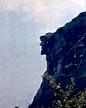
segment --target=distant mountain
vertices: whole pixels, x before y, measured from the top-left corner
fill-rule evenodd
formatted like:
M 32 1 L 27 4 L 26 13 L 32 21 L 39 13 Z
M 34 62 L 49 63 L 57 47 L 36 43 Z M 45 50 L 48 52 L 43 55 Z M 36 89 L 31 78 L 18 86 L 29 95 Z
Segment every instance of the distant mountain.
M 61 88 L 65 90 L 65 86 L 68 84 L 72 84 L 71 83 L 70 79 L 71 77 L 75 79 L 75 83 L 77 88 L 77 91 L 84 91 L 86 87 L 86 12 L 81 12 L 76 18 L 72 19 L 72 21 L 67 23 L 62 27 L 58 29 L 57 30 L 56 32 L 52 33 L 48 33 L 43 36 L 40 37 L 42 49 L 41 53 L 42 55 L 46 55 L 47 67 L 47 69 L 43 76 L 44 77 L 50 76 L 54 79 L 55 79 L 56 84 L 61 83 Z M 31 105 L 29 105 L 29 108 L 41 108 L 42 106 L 45 108 L 51 107 L 52 101 L 55 100 L 54 91 L 52 87 L 50 86 L 49 85 L 47 80 L 45 79 L 47 78 L 43 78 L 43 80 L 41 84 L 40 88 L 37 92 L 36 96 L 35 96 L 33 101 Z

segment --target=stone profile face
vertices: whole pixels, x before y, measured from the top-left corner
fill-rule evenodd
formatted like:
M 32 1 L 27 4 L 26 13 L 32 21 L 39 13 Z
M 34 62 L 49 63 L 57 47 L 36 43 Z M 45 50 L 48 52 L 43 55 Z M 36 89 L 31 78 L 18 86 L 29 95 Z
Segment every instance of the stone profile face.
M 49 48 L 51 43 L 50 42 L 51 36 L 52 38 L 52 33 L 47 33 L 47 34 L 40 36 L 41 44 L 40 42 L 41 50 L 41 55 L 47 54 Z
M 47 43 L 46 45 L 47 38 L 45 36 L 41 36 L 40 38 L 41 42 L 40 44 L 41 48 L 41 55 L 42 55 L 46 54 L 47 48 Z

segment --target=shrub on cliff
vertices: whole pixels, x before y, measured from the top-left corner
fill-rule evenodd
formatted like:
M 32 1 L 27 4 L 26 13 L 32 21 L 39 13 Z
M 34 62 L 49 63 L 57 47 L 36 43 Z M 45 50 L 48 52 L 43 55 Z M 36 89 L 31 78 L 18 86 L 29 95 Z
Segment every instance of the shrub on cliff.
M 86 91 L 78 91 L 77 87 L 76 89 L 76 83 L 75 85 L 74 78 L 72 77 L 70 78 L 71 82 L 70 86 L 69 84 L 65 86 L 66 91 L 61 88 L 61 83 L 58 84 L 58 86 L 55 82 L 55 79 L 52 78 L 52 76 L 49 76 L 45 74 L 43 75 L 43 79 L 46 79 L 50 87 L 51 86 L 54 90 L 54 96 L 58 98 L 54 100 L 53 99 L 52 106 L 47 108 L 86 108 Z

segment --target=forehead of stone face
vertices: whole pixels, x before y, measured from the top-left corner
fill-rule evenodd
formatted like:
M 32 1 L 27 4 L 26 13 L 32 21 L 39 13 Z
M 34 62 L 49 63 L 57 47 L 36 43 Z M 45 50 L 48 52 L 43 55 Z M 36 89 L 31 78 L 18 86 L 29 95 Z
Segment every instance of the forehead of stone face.
M 44 36 L 40 36 L 40 40 L 43 41 L 47 41 L 47 38 Z
M 52 33 L 47 33 L 44 35 L 40 36 L 40 40 L 43 41 L 49 41 L 51 39 Z

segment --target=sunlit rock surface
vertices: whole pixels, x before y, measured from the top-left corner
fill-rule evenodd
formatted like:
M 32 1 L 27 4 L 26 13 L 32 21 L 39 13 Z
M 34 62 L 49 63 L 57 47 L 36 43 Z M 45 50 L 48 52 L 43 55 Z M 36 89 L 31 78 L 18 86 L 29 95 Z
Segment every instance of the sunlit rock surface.
M 48 33 L 40 37 L 42 49 L 41 54 L 44 55 L 42 54 L 46 55 L 47 67 L 47 69 L 45 73 L 43 74 L 50 75 L 55 79 L 55 80 L 57 84 L 60 83 L 62 84 L 62 88 L 65 89 L 65 86 L 68 84 L 70 84 L 70 77 L 74 77 L 76 85 L 78 89 L 79 90 L 83 91 L 86 86 L 86 12 L 81 12 L 76 18 L 72 19 L 72 21 L 66 24 L 62 27 L 56 30 L 56 32 L 52 33 Z M 31 108 L 35 108 L 39 107 L 40 108 L 43 106 L 45 107 L 43 108 L 48 108 L 51 104 L 51 103 L 55 98 L 53 94 L 53 88 L 50 87 L 47 82 L 44 78 L 41 84 L 40 88 L 37 92 L 36 96 L 34 98 L 32 104 L 28 107 Z

